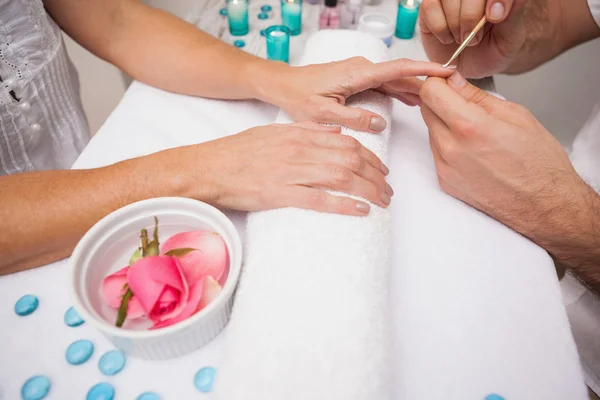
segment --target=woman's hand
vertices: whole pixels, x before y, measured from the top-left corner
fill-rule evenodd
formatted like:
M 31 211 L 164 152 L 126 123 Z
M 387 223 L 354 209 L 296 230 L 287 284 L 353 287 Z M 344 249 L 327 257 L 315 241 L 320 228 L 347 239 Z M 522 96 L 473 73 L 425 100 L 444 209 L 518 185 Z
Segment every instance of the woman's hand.
M 382 207 L 388 207 L 393 191 L 385 181 L 388 170 L 376 155 L 351 137 L 339 134 L 341 128 L 308 122 L 285 125 L 272 125 L 253 128 L 235 135 L 198 145 L 169 150 L 177 160 L 179 173 L 186 174 L 184 181 L 189 190 L 185 196 L 198 198 L 220 207 L 248 211 L 253 211 L 287 207 L 296 207 L 325 212 L 361 216 L 370 212 L 368 203 L 347 197 L 330 195 L 325 189 L 338 191 L 361 197 Z
M 299 67 L 281 67 L 278 79 L 268 86 L 260 97 L 264 101 L 274 104 L 285 110 L 292 118 L 299 121 L 308 120 L 317 122 L 342 125 L 359 131 L 372 132 L 381 132 L 386 126 L 385 120 L 380 116 L 367 110 L 345 106 L 346 99 L 352 95 L 370 89 L 375 89 L 398 99 L 411 106 L 421 104 L 418 93 L 423 82 L 416 76 L 426 76 L 449 77 L 453 71 L 438 64 L 401 59 L 382 63 L 373 63 L 362 57 L 355 57 L 343 61 Z
M 485 14 L 489 23 L 484 27 L 470 43 L 468 48 L 463 51 L 456 62 L 459 72 L 468 78 L 480 78 L 504 71 L 511 63 L 525 42 L 526 34 L 523 16 L 526 0 L 423 0 L 420 11 L 420 27 L 423 44 L 429 58 L 434 62 L 445 63 Z

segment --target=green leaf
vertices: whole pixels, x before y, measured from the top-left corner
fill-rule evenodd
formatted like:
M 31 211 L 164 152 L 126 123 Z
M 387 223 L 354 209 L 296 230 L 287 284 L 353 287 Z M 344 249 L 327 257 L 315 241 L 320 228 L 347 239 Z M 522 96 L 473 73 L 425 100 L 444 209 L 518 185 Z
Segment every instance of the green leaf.
M 182 257 L 190 253 L 190 252 L 198 250 L 199 249 L 191 248 L 176 248 L 178 249 L 173 249 L 165 253 L 165 255 L 177 257 Z
M 118 315 L 117 320 L 115 325 L 120 328 L 121 328 L 126 319 L 129 301 L 133 295 L 133 292 L 128 288 L 122 299 L 118 312 Z
M 142 258 L 141 252 L 141 248 L 138 248 L 132 255 L 129 261 L 129 265 L 131 266 L 137 261 Z

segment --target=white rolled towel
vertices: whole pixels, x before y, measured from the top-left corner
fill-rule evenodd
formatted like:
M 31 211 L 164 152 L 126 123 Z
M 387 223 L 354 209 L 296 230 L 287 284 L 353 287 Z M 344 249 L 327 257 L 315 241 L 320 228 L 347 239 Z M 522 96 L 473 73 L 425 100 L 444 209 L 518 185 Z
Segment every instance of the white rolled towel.
M 327 214 L 291 208 L 249 214 L 247 228 L 247 257 L 226 338 L 223 362 L 216 380 L 215 395 L 220 400 L 385 400 L 391 399 L 390 368 L 389 248 L 391 233 L 391 213 L 371 203 L 371 213 L 366 217 L 353 217 Z M 362 56 L 374 62 L 387 61 L 387 49 L 380 40 L 353 31 L 321 31 L 307 42 L 302 64 L 315 64 Z M 384 117 L 389 125 L 381 134 L 362 133 L 344 128 L 342 133 L 356 138 L 385 162 L 391 125 L 391 99 L 376 92 L 370 91 L 349 99 L 348 106 L 366 108 Z M 292 121 L 281 111 L 276 122 L 285 123 Z

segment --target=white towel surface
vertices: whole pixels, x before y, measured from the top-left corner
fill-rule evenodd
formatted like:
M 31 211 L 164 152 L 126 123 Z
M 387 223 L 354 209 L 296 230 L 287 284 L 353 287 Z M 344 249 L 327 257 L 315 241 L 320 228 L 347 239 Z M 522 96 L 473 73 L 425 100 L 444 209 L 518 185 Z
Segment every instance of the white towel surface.
M 539 248 L 502 226 L 439 191 L 427 142 L 427 131 L 417 108 L 412 109 L 394 101 L 388 166 L 392 169 L 389 181 L 397 192 L 392 201 L 393 242 L 391 292 L 394 296 L 392 320 L 395 346 L 389 353 L 395 364 L 392 386 L 397 394 L 393 400 L 482 400 L 487 394 L 497 393 L 507 400 L 581 400 L 586 398 L 581 381 L 578 359 L 549 259 Z M 112 378 L 101 375 L 97 366 L 98 358 L 113 346 L 89 324 L 69 329 L 63 322 L 63 314 L 71 304 L 68 294 L 68 265 L 63 261 L 41 269 L 0 277 L 0 400 L 18 400 L 21 386 L 31 375 L 46 374 L 53 383 L 48 399 L 83 399 L 91 386 L 101 381 L 111 382 L 116 390 L 116 399 L 132 400 L 144 391 L 153 390 L 164 400 L 212 398 L 198 392 L 193 385 L 194 374 L 201 368 L 211 364 L 221 373 L 221 354 L 228 330 L 204 348 L 180 359 L 164 361 L 147 361 L 129 357 L 123 371 Z M 171 147 L 206 141 L 272 122 L 278 109 L 258 102 L 225 102 L 169 94 L 135 82 L 104 126 L 94 137 L 76 164 L 76 168 L 91 168 Z M 64 358 L 67 346 L 76 339 L 91 339 L 95 345 L 95 354 L 86 364 L 71 367 Z M 26 292 L 40 297 L 39 310 L 27 317 L 17 317 L 13 310 L 14 302 Z M 245 214 L 228 212 L 241 234 L 245 238 Z
M 417 109 L 394 111 L 401 121 L 395 121 L 390 147 L 390 182 L 396 193 L 392 206 L 393 226 L 393 290 L 396 376 L 397 382 L 395 399 L 483 399 L 490 394 L 497 394 L 506 399 L 582 400 L 587 398 L 577 354 L 562 301 L 558 282 L 552 260 L 543 249 L 496 221 L 442 192 L 439 186 L 428 140 L 428 133 Z
M 291 208 L 252 213 L 248 216 L 247 235 L 247 258 L 236 298 L 225 346 L 225 356 L 217 381 L 217 398 L 221 400 L 327 400 L 334 399 L 355 400 L 390 399 L 389 327 L 391 322 L 389 308 L 389 247 L 391 232 L 391 216 L 389 210 L 371 204 L 371 213 L 366 217 L 349 217 Z M 301 65 L 321 63 L 361 55 L 375 62 L 387 61 L 387 49 L 379 39 L 351 31 L 332 31 L 315 34 L 307 44 Z M 384 117 L 388 124 L 381 134 L 358 132 L 344 128 L 342 133 L 355 138 L 385 161 L 391 124 L 391 98 L 370 90 L 348 100 L 348 106 L 365 108 Z M 293 121 L 282 111 L 276 120 L 279 124 Z

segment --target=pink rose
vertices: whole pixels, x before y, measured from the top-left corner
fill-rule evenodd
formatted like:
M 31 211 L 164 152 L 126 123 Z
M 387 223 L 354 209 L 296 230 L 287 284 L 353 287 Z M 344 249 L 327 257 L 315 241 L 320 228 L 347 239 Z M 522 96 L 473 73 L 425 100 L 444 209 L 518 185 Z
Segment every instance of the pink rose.
M 214 280 L 206 279 L 192 283 L 190 286 L 183 273 L 180 261 L 177 257 L 163 256 L 155 256 L 141 259 L 130 268 L 128 275 L 129 286 L 134 295 L 139 301 L 144 312 L 155 323 L 150 329 L 156 329 L 172 325 L 190 317 L 211 301 L 220 291 L 220 286 Z M 219 286 L 217 291 L 214 283 Z
M 217 281 L 221 281 L 225 276 L 225 272 L 229 262 L 226 244 L 218 233 L 206 231 L 192 231 L 190 232 L 184 232 L 174 235 L 165 242 L 162 247 L 162 255 L 177 249 L 186 249 L 190 250 L 186 254 L 179 257 L 183 271 L 188 283 L 193 284 L 211 275 Z

